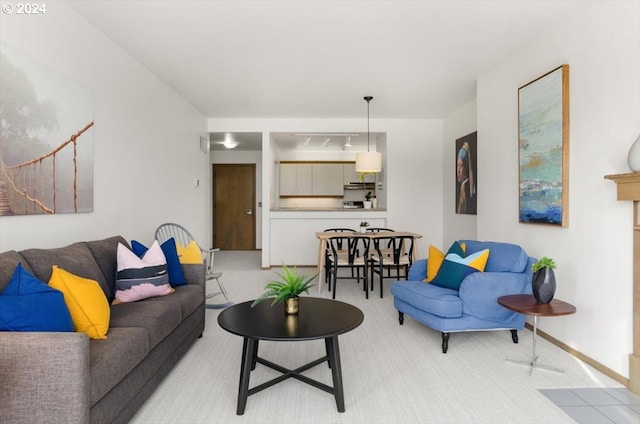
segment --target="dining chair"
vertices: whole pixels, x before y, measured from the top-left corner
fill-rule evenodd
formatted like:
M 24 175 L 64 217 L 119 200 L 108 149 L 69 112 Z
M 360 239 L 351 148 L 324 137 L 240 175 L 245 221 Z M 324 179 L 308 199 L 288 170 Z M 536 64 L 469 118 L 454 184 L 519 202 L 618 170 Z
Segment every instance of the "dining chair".
M 367 233 L 393 232 L 395 232 L 395 230 L 389 228 L 379 227 L 371 227 L 366 229 Z M 385 248 L 381 248 L 380 250 L 383 255 L 387 256 L 391 256 L 392 252 L 391 245 L 390 247 L 391 242 L 387 243 L 390 244 Z M 370 253 L 373 255 L 377 253 L 373 248 Z M 390 275 L 390 269 L 388 269 L 388 277 L 392 276 Z M 370 262 L 373 261 L 371 257 Z
M 327 244 L 324 254 L 325 256 L 325 270 L 324 274 L 325 280 L 325 285 L 330 283 L 331 272 L 329 260 L 329 256 L 331 255 L 331 250 L 329 245 Z M 349 233 L 354 233 L 355 230 L 348 228 L 331 228 L 323 230 L 326 232 Z M 343 248 L 343 242 L 339 240 L 338 249 L 342 255 L 346 255 L 346 249 Z M 352 270 L 351 276 L 354 275 Z
M 217 296 L 222 295 L 226 301 L 225 303 L 217 304 L 206 303 L 206 308 L 213 309 L 222 309 L 234 304 L 230 301 L 226 290 L 220 279 L 223 273 L 219 271 L 215 271 L 213 267 L 215 253 L 220 251 L 220 248 L 203 249 L 190 232 L 184 227 L 178 224 L 172 223 L 164 223 L 157 228 L 155 232 L 155 238 L 160 244 L 173 237 L 176 243 L 186 247 L 193 241 L 197 244 L 201 252 L 205 266 L 206 274 L 206 282 L 214 281 L 218 284 L 219 291 L 206 294 L 206 300 Z
M 331 252 L 328 261 L 330 270 L 329 291 L 332 291 L 332 298 L 336 299 L 337 285 L 337 279 L 355 279 L 358 283 L 362 278 L 363 284 L 363 290 L 367 299 L 369 294 L 368 285 L 369 250 L 370 242 L 370 238 L 354 235 L 349 236 L 337 236 L 329 238 L 329 248 Z M 351 276 L 340 276 L 338 272 L 340 268 L 351 268 Z M 362 268 L 362 277 L 359 275 Z M 353 274 L 355 270 L 355 278 Z
M 380 283 L 380 297 L 383 298 L 383 284 L 384 278 L 407 279 L 409 267 L 413 264 L 414 236 L 402 235 L 404 236 L 394 236 L 374 238 L 371 259 L 371 290 L 374 291 L 374 274 L 378 274 Z M 384 272 L 385 267 L 388 270 L 385 278 Z M 387 248 L 391 254 L 386 253 Z

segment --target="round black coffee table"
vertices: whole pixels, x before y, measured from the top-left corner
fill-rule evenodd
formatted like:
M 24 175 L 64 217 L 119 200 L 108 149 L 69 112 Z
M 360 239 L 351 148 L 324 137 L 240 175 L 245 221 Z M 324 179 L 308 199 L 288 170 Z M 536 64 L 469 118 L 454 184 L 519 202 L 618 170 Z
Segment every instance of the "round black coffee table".
M 252 308 L 250 301 L 231 306 L 220 313 L 218 317 L 218 323 L 223 329 L 244 338 L 237 406 L 237 415 L 243 415 L 248 396 L 256 393 L 292 377 L 334 395 L 339 413 L 345 411 L 344 398 L 338 340 L 338 336 L 354 329 L 362 323 L 364 318 L 363 312 L 355 306 L 342 302 L 329 299 L 310 297 L 301 297 L 298 315 L 286 315 L 283 304 L 271 306 L 272 299 L 268 299 Z M 325 356 L 295 369 L 290 370 L 257 356 L 259 340 L 280 341 L 300 341 L 321 339 L 325 339 Z M 249 389 L 250 372 L 255 369 L 257 362 L 280 372 L 281 376 Z M 332 370 L 333 388 L 303 375 L 301 373 L 326 361 Z

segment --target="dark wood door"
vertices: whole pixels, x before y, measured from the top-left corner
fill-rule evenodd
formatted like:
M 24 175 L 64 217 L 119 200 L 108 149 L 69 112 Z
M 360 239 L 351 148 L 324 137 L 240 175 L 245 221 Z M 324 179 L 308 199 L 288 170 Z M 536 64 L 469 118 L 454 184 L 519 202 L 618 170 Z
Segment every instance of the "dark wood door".
M 214 246 L 223 250 L 255 250 L 255 164 L 213 164 L 213 236 Z

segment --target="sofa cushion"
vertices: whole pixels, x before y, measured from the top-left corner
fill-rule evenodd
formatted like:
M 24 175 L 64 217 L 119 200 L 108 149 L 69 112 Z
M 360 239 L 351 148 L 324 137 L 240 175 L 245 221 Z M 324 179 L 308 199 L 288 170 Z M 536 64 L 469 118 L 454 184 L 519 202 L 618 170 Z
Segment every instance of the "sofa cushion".
M 491 253 L 485 268 L 485 272 L 509 272 L 520 273 L 524 272 L 528 261 L 528 255 L 520 246 L 513 244 L 501 242 L 466 240 L 460 240 L 466 243 L 467 249 L 467 254 L 474 253 L 484 249 L 489 249 Z
M 108 340 L 90 340 L 90 372 L 91 378 L 90 401 L 91 407 L 117 384 L 147 356 L 150 350 L 149 346 L 147 329 L 139 327 L 110 328 Z
M 73 274 L 80 277 L 97 281 L 106 296 L 108 288 L 104 275 L 101 270 L 85 242 L 78 242 L 62 248 L 44 249 L 28 249 L 20 252 L 33 271 L 33 274 L 42 281 L 47 282 L 50 280 L 52 273 L 52 265 L 56 265 Z
M 16 267 L 12 278 L 0 294 L 0 331 L 26 331 L 59 332 L 74 332 L 74 325 L 62 293 L 39 280 L 24 269 L 20 263 Z
M 465 256 L 461 256 L 455 253 L 448 253 L 436 277 L 432 282 L 432 284 L 444 287 L 458 290 L 464 279 L 469 275 L 476 272 L 482 272 L 485 268 L 487 260 L 490 256 L 490 252 L 488 248 Z
M 115 282 L 117 270 L 117 244 L 121 243 L 126 246 L 128 245 L 125 239 L 120 236 L 113 236 L 106 239 L 86 242 L 86 245 L 91 252 L 103 275 L 106 282 L 105 286 L 101 285 L 110 304 L 115 297 Z
M 203 302 L 202 287 L 195 284 L 189 284 L 184 286 L 176 287 L 174 292 L 171 296 L 150 298 L 145 300 L 145 302 L 152 302 L 156 301 L 165 302 L 170 301 L 179 303 L 181 309 L 182 319 L 184 319 L 192 313 L 197 307 L 201 306 Z
M 120 327 L 141 327 L 147 330 L 149 349 L 152 349 L 179 325 L 182 320 L 182 308 L 180 302 L 165 301 L 161 302 L 158 301 L 154 302 L 150 299 L 146 299 L 141 301 L 133 303 L 122 303 L 111 306 L 111 319 L 110 324 L 111 328 Z
M 17 252 L 12 250 L 6 252 L 0 253 L 0 293 L 9 282 L 13 276 L 16 266 L 20 263 L 22 264 L 22 268 L 34 276 L 33 270 L 29 266 L 25 259 Z
M 427 311 L 432 314 L 445 318 L 457 318 L 462 316 L 463 305 L 461 300 L 458 296 L 457 290 L 436 286 L 432 284 L 425 284 L 421 281 L 395 281 L 391 287 L 391 292 L 394 297 L 404 301 L 419 309 Z
M 109 328 L 110 309 L 108 301 L 104 293 L 96 281 L 89 279 L 79 277 L 55 265 L 54 264 L 49 286 L 61 291 L 64 295 L 64 299 L 72 318 L 76 331 L 86 333 L 91 339 L 106 339 Z

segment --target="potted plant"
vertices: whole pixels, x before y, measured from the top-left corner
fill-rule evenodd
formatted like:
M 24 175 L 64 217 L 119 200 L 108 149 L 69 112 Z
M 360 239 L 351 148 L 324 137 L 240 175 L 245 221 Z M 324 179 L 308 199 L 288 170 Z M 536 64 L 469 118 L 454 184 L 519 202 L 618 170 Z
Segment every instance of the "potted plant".
M 308 293 L 308 289 L 313 285 L 311 282 L 318 274 L 310 276 L 298 273 L 297 266 L 292 269 L 283 264 L 283 273 L 275 272 L 281 279 L 270 281 L 265 285 L 265 292 L 259 298 L 255 299 L 251 306 L 253 307 L 268 298 L 273 296 L 272 306 L 278 303 L 285 302 L 285 312 L 288 314 L 297 314 L 299 307 L 299 295 L 304 292 Z
M 364 208 L 367 209 L 371 209 L 372 205 L 372 196 L 373 196 L 371 191 L 368 191 L 365 195 Z
M 555 275 L 553 270 L 556 268 L 556 264 L 554 260 L 548 257 L 543 257 L 533 264 L 532 267 L 533 274 L 532 285 L 533 294 L 538 303 L 549 303 L 553 299 L 556 288 L 556 284 Z
M 367 228 L 370 224 L 368 222 L 364 221 L 363 220 L 360 224 L 360 232 L 362 233 L 366 233 L 366 230 Z

